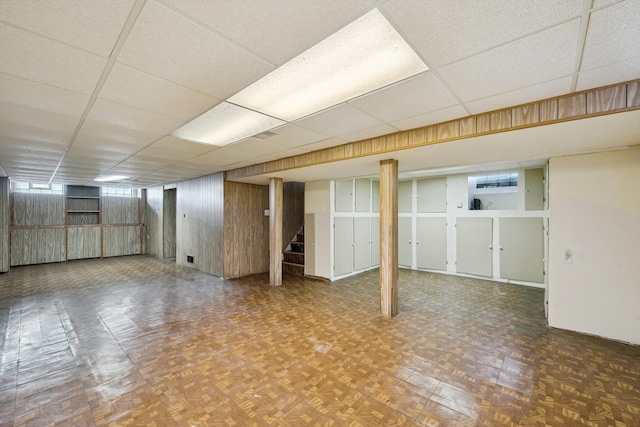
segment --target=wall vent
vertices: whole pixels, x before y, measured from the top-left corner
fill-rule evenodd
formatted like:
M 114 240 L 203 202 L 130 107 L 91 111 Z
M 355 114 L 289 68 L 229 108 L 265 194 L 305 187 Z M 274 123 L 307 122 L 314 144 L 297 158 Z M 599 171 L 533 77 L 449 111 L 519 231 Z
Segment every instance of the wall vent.
M 194 256 L 190 255 L 187 255 L 187 262 L 190 263 L 194 263 Z

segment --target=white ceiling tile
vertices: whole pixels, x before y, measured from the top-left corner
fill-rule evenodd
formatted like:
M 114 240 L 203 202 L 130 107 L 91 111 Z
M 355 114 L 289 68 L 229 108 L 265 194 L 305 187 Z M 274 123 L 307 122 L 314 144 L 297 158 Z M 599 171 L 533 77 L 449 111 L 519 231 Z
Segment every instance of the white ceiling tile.
M 302 149 L 309 151 L 309 152 L 345 144 L 347 141 L 337 138 L 331 138 L 325 140 L 308 144 L 300 147 Z
M 136 154 L 136 157 L 140 157 L 151 160 L 170 160 L 174 162 L 182 160 L 186 160 L 195 157 L 195 154 L 183 151 L 171 150 L 160 148 L 155 147 L 155 144 L 146 148 L 145 148 Z
M 571 74 L 573 70 L 580 23 L 577 19 L 475 56 L 444 67 L 439 70 L 440 75 L 459 97 L 464 102 L 499 94 L 563 77 Z
M 197 167 L 206 168 L 216 167 L 223 166 L 234 163 L 238 160 L 230 160 L 230 159 L 222 157 L 215 151 L 193 158 L 189 159 L 186 164 L 192 165 Z
M 384 122 L 391 122 L 438 110 L 455 105 L 457 102 L 453 95 L 442 85 L 432 73 L 427 72 L 418 76 L 364 96 L 348 103 Z
M 119 56 L 118 61 L 161 78 L 171 81 L 220 99 L 225 99 L 272 70 L 273 66 L 222 37 L 208 30 L 162 5 L 149 0 L 145 5 Z
M 571 84 L 571 77 L 564 77 L 559 79 L 506 93 L 469 102 L 465 104 L 471 113 L 475 114 L 518 105 L 565 94 L 570 92 Z
M 190 120 L 218 104 L 220 100 L 177 84 L 142 72 L 120 64 L 116 64 L 113 69 L 100 93 L 100 98 L 114 101 L 148 111 L 184 120 Z
M 386 124 L 381 125 L 370 128 L 361 130 L 348 134 L 340 136 L 342 140 L 343 139 L 350 142 L 362 140 L 371 138 L 396 132 L 399 130 L 393 126 Z
M 628 0 L 591 13 L 581 66 L 581 70 L 587 70 L 628 60 L 640 56 L 640 1 L 634 0 Z M 627 17 L 636 17 L 631 20 Z
M 223 160 L 231 162 L 235 162 L 245 160 L 253 156 L 243 151 L 237 150 L 231 146 L 227 146 L 219 149 L 212 153 L 208 153 L 207 156 L 209 156 Z
M 304 51 L 361 16 L 376 3 L 371 0 L 325 0 L 321 2 L 314 0 L 286 0 L 263 2 L 216 0 L 203 1 L 195 0 L 164 0 L 165 3 L 186 13 L 203 24 L 220 32 L 275 64 L 281 64 Z
M 337 106 L 295 122 L 296 125 L 321 133 L 336 137 L 383 124 L 382 122 L 351 106 L 347 104 L 341 104 Z
M 459 118 L 467 116 L 468 114 L 464 108 L 458 105 L 458 106 L 451 107 L 441 110 L 398 121 L 391 124 L 401 130 L 405 130 L 412 129 Z
M 62 1 L 18 0 L 2 0 L 2 20 L 11 24 L 72 46 L 86 50 L 103 57 L 109 57 L 133 6 L 135 0 L 111 0 L 107 2 L 102 0 Z
M 0 73 L 0 101 L 7 103 L 29 107 L 34 109 L 70 115 L 74 115 L 80 117 L 84 111 L 89 101 L 89 96 L 84 94 L 67 90 L 12 76 L 4 73 Z
M 137 131 L 153 134 L 158 138 L 184 124 L 184 120 L 169 117 L 119 103 L 102 99 L 98 99 L 87 116 L 87 120 L 95 121 Z
M 579 15 L 582 10 L 582 0 L 547 0 L 525 1 L 495 0 L 480 1 L 420 0 L 395 0 L 385 3 L 383 7 L 400 30 L 423 56 L 431 67 L 437 67 L 478 53 L 524 36 Z
M 327 139 L 330 136 L 317 132 L 289 123 L 280 127 L 270 130 L 276 134 L 265 139 L 269 141 L 285 145 L 291 147 L 295 147 Z
M 95 55 L 33 34 L 7 25 L 0 23 L 0 52 L 2 52 L 2 61 L 0 61 L 0 72 L 87 94 L 92 94 L 106 64 L 106 59 L 99 57 Z
M 67 139 L 71 137 L 78 123 L 78 118 L 70 115 L 56 113 L 0 102 L 0 134 L 5 134 L 5 132 L 13 127 L 23 128 L 26 132 L 30 128 L 37 129 L 41 129 L 67 135 Z
M 251 157 L 263 156 L 264 155 L 276 153 L 287 149 L 288 147 L 265 139 L 253 138 L 248 138 L 228 146 L 235 150 L 244 152 Z
M 208 144 L 201 144 L 169 136 L 165 136 L 151 145 L 150 148 L 158 148 L 162 149 L 182 152 L 192 154 L 191 157 L 199 155 L 218 149 L 219 148 Z
M 606 66 L 585 71 L 579 73 L 576 90 L 584 90 L 615 83 L 633 80 L 640 78 L 640 54 L 631 60 Z

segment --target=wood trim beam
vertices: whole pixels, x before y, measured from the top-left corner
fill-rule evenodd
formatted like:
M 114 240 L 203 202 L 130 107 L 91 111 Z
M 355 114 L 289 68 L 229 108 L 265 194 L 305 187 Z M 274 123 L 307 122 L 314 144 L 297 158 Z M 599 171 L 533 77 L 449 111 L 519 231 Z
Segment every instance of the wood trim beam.
M 283 231 L 283 182 L 282 178 L 270 178 L 269 191 L 269 263 L 270 286 L 278 286 L 282 284 L 282 253 Z
M 388 318 L 395 317 L 398 313 L 398 187 L 398 161 L 393 159 L 380 161 L 380 278 L 381 300 L 381 315 Z
M 638 80 L 597 88 L 462 118 L 446 122 L 350 143 L 232 170 L 226 172 L 226 180 L 235 180 L 270 173 L 391 152 L 495 133 L 507 132 L 525 128 L 542 126 L 557 123 L 640 109 L 640 78 Z

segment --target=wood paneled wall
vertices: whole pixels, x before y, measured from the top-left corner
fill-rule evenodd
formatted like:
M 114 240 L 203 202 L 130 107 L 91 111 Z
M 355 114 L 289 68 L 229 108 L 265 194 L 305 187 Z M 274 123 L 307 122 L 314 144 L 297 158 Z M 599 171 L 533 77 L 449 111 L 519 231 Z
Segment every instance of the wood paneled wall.
M 227 180 L 233 180 L 298 168 L 408 149 L 493 133 L 503 132 L 596 116 L 640 109 L 640 79 L 628 82 L 584 91 L 458 119 L 441 123 L 341 145 L 272 161 L 240 168 L 226 172 Z
M 163 256 L 165 259 L 176 258 L 176 211 L 177 189 L 164 190 L 163 209 Z
M 163 186 L 153 187 L 147 189 L 145 218 L 146 236 L 146 253 L 154 256 L 158 258 L 163 258 Z
M 106 257 L 140 254 L 140 225 L 130 225 L 128 226 L 106 226 L 102 228 L 103 256 Z
M 0 273 L 9 271 L 10 263 L 9 231 L 10 221 L 9 196 L 10 198 L 10 185 L 8 177 L 0 177 Z
M 97 258 L 101 257 L 102 231 L 102 226 L 69 226 L 67 229 L 67 260 L 93 258 Z
M 224 278 L 232 278 L 269 271 L 269 218 L 264 215 L 264 211 L 269 208 L 269 187 L 265 186 L 240 183 L 225 181 L 224 189 Z
M 47 194 L 13 193 L 13 227 L 30 226 L 57 226 L 65 224 L 64 195 Z
M 102 198 L 102 224 L 139 224 L 139 198 L 135 197 L 120 197 L 108 196 Z
M 285 182 L 283 186 L 283 251 L 293 239 L 304 223 L 304 183 L 298 182 Z
M 224 177 L 222 173 L 211 175 L 178 183 L 177 187 L 176 260 L 177 264 L 194 268 L 212 275 L 224 277 Z M 194 256 L 194 263 L 187 263 L 187 255 Z
M 65 261 L 67 259 L 66 254 L 66 235 L 64 227 L 55 227 L 42 228 L 37 227 L 33 228 L 16 228 L 11 230 L 11 266 L 46 263 Z

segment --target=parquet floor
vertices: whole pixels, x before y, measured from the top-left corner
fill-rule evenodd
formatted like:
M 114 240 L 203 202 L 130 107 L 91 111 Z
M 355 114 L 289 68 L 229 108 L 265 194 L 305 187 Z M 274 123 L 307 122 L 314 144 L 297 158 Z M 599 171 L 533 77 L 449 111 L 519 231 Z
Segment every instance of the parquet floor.
M 377 270 L 331 284 L 285 275 L 284 287 L 269 288 L 267 274 L 226 281 L 149 257 L 137 256 L 14 268 L 0 277 L 0 425 L 67 426 L 119 425 L 180 426 L 391 426 L 435 425 L 450 426 L 547 425 L 640 426 L 640 348 L 547 327 L 543 314 L 543 291 L 538 289 L 411 271 L 400 271 L 400 316 L 392 320 L 380 319 Z

